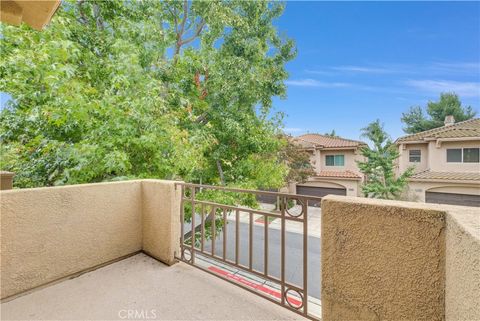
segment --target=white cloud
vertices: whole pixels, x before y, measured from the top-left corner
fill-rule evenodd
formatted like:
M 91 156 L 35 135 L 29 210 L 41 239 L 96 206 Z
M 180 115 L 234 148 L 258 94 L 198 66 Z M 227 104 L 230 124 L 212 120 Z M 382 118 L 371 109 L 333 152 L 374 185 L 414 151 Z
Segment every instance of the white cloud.
M 288 80 L 284 83 L 291 86 L 308 87 L 315 87 L 330 88 L 334 88 L 347 87 L 351 85 L 347 83 L 335 82 L 324 82 L 313 79 L 308 78 L 306 79 Z
M 417 89 L 434 93 L 449 92 L 454 92 L 460 96 L 471 97 L 480 96 L 480 83 L 476 82 L 462 82 L 458 81 L 438 80 L 407 80 L 406 85 L 413 87 Z
M 381 63 L 362 65 L 348 65 L 330 66 L 319 69 L 308 69 L 304 72 L 311 74 L 324 75 L 355 74 L 418 74 L 424 75 L 428 74 L 435 75 L 449 75 L 453 73 L 457 74 L 478 75 L 480 72 L 480 62 L 448 62 L 434 61 L 429 63 L 417 64 L 391 63 Z
M 479 75 L 480 71 L 480 62 L 449 62 L 451 63 L 443 62 L 435 62 L 430 65 L 430 69 L 437 72 L 442 73 L 463 73 Z
M 330 68 L 337 71 L 349 72 L 362 73 L 390 73 L 397 72 L 397 70 L 393 69 L 377 67 L 357 66 L 339 66 L 335 67 Z

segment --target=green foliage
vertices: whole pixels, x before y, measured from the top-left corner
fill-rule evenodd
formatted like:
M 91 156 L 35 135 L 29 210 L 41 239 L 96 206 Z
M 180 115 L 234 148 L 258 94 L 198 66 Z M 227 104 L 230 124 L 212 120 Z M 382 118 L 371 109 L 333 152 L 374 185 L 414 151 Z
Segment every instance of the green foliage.
M 307 151 L 303 150 L 293 141 L 292 137 L 285 137 L 286 145 L 282 150 L 281 159 L 288 165 L 288 169 L 287 182 L 292 182 L 301 183 L 305 182 L 308 178 L 315 175 L 314 169 L 310 161 L 310 155 Z
M 368 138 L 373 144 L 373 148 L 365 147 L 361 148 L 361 154 L 365 157 L 366 161 L 357 163 L 361 172 L 366 176 L 365 182 L 362 186 L 362 192 L 366 197 L 386 199 L 395 199 L 401 196 L 407 184 L 407 180 L 413 173 L 413 168 L 410 168 L 396 177 L 395 172 L 395 160 L 399 157 L 399 153 L 395 144 L 390 139 L 379 120 L 375 120 L 366 127 L 362 129 L 362 136 Z
M 439 102 L 428 102 L 426 109 L 427 116 L 426 116 L 421 106 L 412 106 L 409 111 L 402 114 L 401 120 L 407 126 L 403 129 L 406 133 L 411 134 L 443 126 L 444 124 L 445 117 L 450 115 L 454 116 L 456 122 L 467 120 L 475 117 L 476 113 L 471 106 L 462 106 L 460 99 L 455 93 L 441 93 Z
M 328 136 L 335 138 L 337 138 L 340 136 L 336 135 L 336 132 L 334 128 L 329 134 L 328 132 L 323 135 Z
M 295 55 L 292 41 L 280 38 L 272 22 L 281 15 L 284 6 L 280 3 L 235 1 L 162 1 L 74 1 L 63 1 L 49 26 L 39 33 L 27 26 L 15 27 L 2 25 L 2 50 L 0 90 L 11 94 L 14 100 L 0 115 L 1 168 L 15 172 L 15 187 L 31 187 L 83 183 L 133 178 L 163 178 L 215 184 L 236 185 L 251 188 L 277 188 L 284 184 L 289 169 L 280 158 L 285 142 L 277 137 L 282 120 L 281 115 L 270 116 L 272 96 L 285 96 L 284 80 L 288 77 L 283 65 Z

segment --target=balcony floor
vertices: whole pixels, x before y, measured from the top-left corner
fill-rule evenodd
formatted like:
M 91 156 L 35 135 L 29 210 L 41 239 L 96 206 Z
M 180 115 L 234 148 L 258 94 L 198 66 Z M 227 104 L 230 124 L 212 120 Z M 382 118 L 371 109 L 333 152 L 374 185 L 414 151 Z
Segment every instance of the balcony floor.
M 238 287 L 200 270 L 183 263 L 179 263 L 169 267 L 144 254 L 139 254 L 82 275 L 44 288 L 1 304 L 1 320 L 133 320 L 203 320 L 303 320 L 302 317 Z

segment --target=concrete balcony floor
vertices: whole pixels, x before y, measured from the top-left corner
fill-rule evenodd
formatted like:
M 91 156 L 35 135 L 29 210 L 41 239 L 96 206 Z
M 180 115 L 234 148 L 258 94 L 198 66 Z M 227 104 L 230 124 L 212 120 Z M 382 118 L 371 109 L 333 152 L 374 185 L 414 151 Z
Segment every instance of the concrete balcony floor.
M 183 263 L 179 263 L 169 267 L 144 254 L 136 255 L 68 280 L 40 289 L 1 304 L 1 320 L 155 320 L 304 320 L 301 316 L 216 277 Z

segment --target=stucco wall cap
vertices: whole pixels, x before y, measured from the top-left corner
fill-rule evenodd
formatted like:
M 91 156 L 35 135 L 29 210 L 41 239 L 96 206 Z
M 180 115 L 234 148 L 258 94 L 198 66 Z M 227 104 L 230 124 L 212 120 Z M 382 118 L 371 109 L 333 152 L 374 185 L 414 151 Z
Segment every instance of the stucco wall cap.
M 480 209 L 475 207 L 460 206 L 441 204 L 422 203 L 392 200 L 375 199 L 371 198 L 357 197 L 334 195 L 329 195 L 322 198 L 322 206 L 324 202 L 339 202 L 352 204 L 382 206 L 413 209 L 430 210 L 436 211 L 441 215 L 447 215 L 456 221 L 462 229 L 473 237 L 480 243 Z

